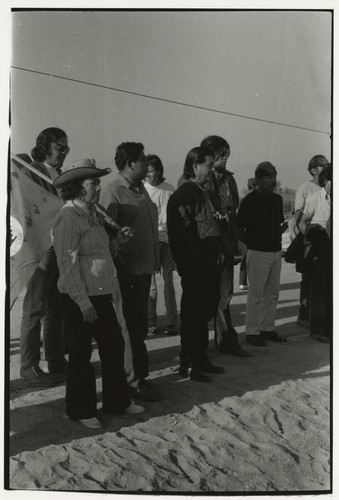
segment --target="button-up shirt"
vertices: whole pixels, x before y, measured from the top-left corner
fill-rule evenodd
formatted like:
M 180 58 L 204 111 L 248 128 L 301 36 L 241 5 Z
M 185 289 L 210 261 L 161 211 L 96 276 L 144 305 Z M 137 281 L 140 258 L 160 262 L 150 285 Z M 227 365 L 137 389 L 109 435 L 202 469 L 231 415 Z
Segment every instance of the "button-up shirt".
M 100 201 L 100 205 L 104 207 L 108 215 L 118 224 L 123 227 L 128 226 L 133 230 L 134 236 L 120 248 L 115 263 L 117 268 L 118 276 L 136 276 L 140 275 L 153 274 L 158 267 L 159 260 L 158 237 L 158 219 L 157 208 L 150 198 L 145 188 L 141 182 L 137 185 L 133 184 L 120 173 L 117 178 L 102 190 Z
M 88 210 L 74 205 L 72 201 L 68 201 L 59 212 L 52 228 L 52 241 L 56 254 L 60 277 L 58 281 L 58 288 L 61 293 L 68 294 L 77 304 L 82 311 L 92 307 L 89 296 L 112 294 L 114 285 L 113 278 L 116 274 L 115 268 L 109 248 L 109 237 L 104 228 L 102 220 Z

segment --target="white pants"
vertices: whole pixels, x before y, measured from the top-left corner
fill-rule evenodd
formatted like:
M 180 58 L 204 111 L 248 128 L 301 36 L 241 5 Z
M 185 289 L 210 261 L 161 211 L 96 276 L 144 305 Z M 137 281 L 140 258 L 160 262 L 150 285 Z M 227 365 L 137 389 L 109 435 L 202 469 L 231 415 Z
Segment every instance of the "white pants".
M 247 250 L 247 269 L 249 286 L 247 299 L 246 316 L 246 335 L 259 335 L 261 331 L 274 331 L 276 310 L 279 296 L 279 292 L 281 268 L 281 251 L 275 252 L 265 252 L 253 250 Z

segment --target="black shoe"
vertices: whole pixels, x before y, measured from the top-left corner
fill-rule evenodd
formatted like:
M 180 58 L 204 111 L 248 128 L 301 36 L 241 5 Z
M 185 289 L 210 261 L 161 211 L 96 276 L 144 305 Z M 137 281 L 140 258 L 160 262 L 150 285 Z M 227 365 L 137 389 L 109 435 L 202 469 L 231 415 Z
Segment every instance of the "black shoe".
M 34 386 L 41 387 L 51 387 L 57 384 L 59 380 L 56 380 L 56 377 L 51 374 L 45 372 L 38 366 L 33 366 L 27 369 L 21 370 L 20 376 L 24 380 Z
M 330 343 L 330 339 L 325 335 L 320 333 L 311 333 L 310 335 L 311 337 L 319 342 L 326 343 Z
M 260 335 L 246 335 L 247 342 L 252 345 L 254 346 L 263 347 L 267 345 L 265 341 L 262 339 Z
M 237 344 L 233 344 L 235 345 L 221 346 L 218 348 L 221 353 L 233 355 L 239 357 L 249 357 L 250 355 L 248 352 L 239 345 Z
M 223 367 L 218 366 L 214 365 L 210 362 L 206 363 L 201 366 L 201 371 L 208 373 L 217 374 L 221 374 L 225 373 L 225 371 Z
M 297 321 L 297 326 L 304 328 L 309 329 L 309 321 L 305 318 L 306 319 L 298 318 Z
M 191 380 L 202 382 L 210 382 L 211 380 L 211 378 L 203 373 L 201 370 L 197 369 L 191 369 L 190 376 Z
M 131 392 L 131 396 L 133 399 L 137 399 L 142 401 L 155 402 L 160 400 L 160 395 L 157 389 L 154 388 L 148 381 L 144 380 L 140 380 L 137 387 L 132 389 Z
M 261 331 L 260 334 L 261 338 L 265 340 L 283 343 L 288 341 L 287 340 L 287 339 L 279 335 L 277 332 L 273 331 Z
M 187 378 L 188 376 L 188 368 L 183 366 L 180 366 L 178 372 L 182 377 Z

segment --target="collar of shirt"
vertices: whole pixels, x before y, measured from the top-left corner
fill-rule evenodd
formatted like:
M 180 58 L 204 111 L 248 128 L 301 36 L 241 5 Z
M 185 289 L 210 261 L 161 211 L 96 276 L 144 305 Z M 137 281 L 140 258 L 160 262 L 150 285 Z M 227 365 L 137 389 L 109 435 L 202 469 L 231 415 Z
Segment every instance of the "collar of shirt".
M 121 173 L 119 174 L 123 180 L 124 179 L 127 188 L 135 191 L 139 193 L 140 194 L 142 194 L 143 183 L 140 180 L 137 185 L 133 183 Z
M 60 173 L 60 169 L 57 169 L 52 167 L 48 164 L 45 162 L 42 164 L 45 166 L 48 173 L 51 179 L 54 180 L 58 177 L 59 177 Z

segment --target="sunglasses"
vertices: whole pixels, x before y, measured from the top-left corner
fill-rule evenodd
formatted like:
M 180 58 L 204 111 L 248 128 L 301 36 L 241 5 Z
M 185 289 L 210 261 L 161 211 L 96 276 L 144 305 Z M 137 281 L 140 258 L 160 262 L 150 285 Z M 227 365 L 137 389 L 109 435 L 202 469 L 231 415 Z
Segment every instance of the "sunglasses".
M 54 146 L 60 153 L 64 153 L 67 152 L 67 154 L 70 150 L 71 149 L 67 146 L 65 146 L 61 144 L 55 144 Z

